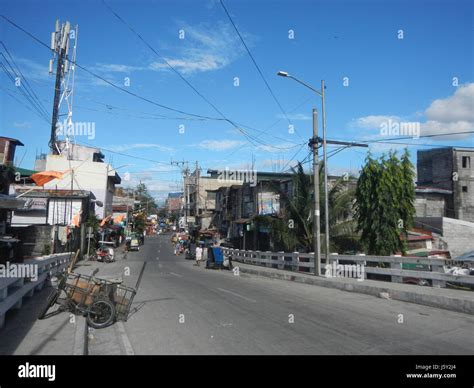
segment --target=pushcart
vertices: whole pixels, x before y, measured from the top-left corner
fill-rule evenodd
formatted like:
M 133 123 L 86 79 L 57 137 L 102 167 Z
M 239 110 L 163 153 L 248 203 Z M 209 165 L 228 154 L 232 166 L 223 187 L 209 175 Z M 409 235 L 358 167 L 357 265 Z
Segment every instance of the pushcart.
M 47 304 L 40 314 L 38 319 L 45 319 L 49 310 L 55 305 L 59 305 L 58 312 L 67 311 L 85 316 L 89 326 L 98 329 L 106 327 L 112 324 L 116 321 L 127 321 L 132 303 L 138 289 L 146 265 L 146 261 L 143 265 L 135 288 L 129 287 L 123 284 L 121 279 L 117 279 L 113 280 L 95 277 L 99 269 L 97 269 L 90 275 L 85 275 L 67 271 L 58 275 L 58 282 L 57 286 L 50 295 L 48 299 Z

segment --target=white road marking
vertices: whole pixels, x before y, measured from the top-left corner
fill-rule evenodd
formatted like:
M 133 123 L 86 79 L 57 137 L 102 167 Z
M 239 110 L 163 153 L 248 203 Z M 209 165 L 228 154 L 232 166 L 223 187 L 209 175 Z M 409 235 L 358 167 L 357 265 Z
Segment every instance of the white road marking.
M 182 275 L 172 272 L 170 272 L 170 274 L 178 277 L 182 277 Z
M 133 355 L 135 354 L 131 344 L 128 336 L 125 330 L 123 323 L 119 321 L 115 323 L 116 327 L 118 333 L 125 350 L 127 356 L 128 355 Z
M 240 298 L 246 300 L 250 302 L 254 303 L 258 302 L 256 300 L 252 299 L 246 297 L 231 291 L 220 288 L 216 288 L 220 291 L 228 293 Z

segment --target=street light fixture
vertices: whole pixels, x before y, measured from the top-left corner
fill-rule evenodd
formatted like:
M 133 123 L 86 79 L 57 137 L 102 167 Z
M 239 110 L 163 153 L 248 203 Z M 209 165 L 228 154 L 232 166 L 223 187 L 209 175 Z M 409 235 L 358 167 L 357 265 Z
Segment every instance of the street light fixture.
M 325 83 L 323 79 L 321 82 L 321 90 L 318 90 L 309 85 L 295 77 L 284 71 L 278 71 L 277 75 L 280 76 L 290 78 L 306 87 L 314 92 L 322 98 L 322 116 L 323 138 L 323 149 L 324 171 L 324 179 L 325 201 L 325 222 L 326 226 L 325 235 L 326 260 L 326 264 L 330 263 L 329 262 L 329 226 L 328 191 L 328 172 L 327 161 L 326 138 L 326 126 L 325 103 Z M 315 174 L 319 174 L 319 171 L 313 173 Z M 317 142 L 317 138 L 312 140 Z

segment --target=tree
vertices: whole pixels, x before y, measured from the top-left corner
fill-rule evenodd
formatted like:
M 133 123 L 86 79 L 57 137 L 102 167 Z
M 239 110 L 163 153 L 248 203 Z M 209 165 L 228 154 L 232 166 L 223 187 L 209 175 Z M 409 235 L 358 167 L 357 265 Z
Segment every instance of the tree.
M 303 249 L 310 252 L 313 248 L 313 236 L 312 232 L 313 222 L 312 212 L 313 208 L 313 177 L 305 172 L 300 162 L 293 170 L 293 192 L 290 197 L 278 187 L 274 188 L 279 192 L 284 204 L 280 218 L 273 218 L 271 222 L 271 229 L 272 239 L 279 242 L 284 250 Z M 347 180 L 340 178 L 328 189 L 329 221 L 329 232 L 331 237 L 352 237 L 355 229 L 354 222 L 350 218 L 355 197 L 355 192 L 347 187 Z M 319 167 L 320 188 L 321 230 L 326 230 L 324 212 L 324 164 Z M 332 240 L 332 248 L 339 251 L 339 246 Z
M 140 207 L 141 209 L 145 209 L 146 213 L 150 214 L 151 212 L 155 212 L 158 207 L 154 199 L 149 192 L 148 189 L 144 183 L 139 183 L 134 191 L 135 193 L 135 199 L 139 201 L 140 201 Z
M 388 155 L 383 155 L 379 160 L 375 160 L 369 152 L 357 183 L 355 212 L 357 223 L 357 230 L 361 232 L 361 242 L 369 254 L 380 255 L 390 255 L 396 252 L 406 253 L 405 241 L 400 238 L 401 233 L 407 235 L 407 231 L 412 225 L 415 212 L 414 203 L 415 194 L 414 181 L 414 168 L 409 159 L 409 154 L 406 149 L 400 161 L 395 152 L 390 151 Z

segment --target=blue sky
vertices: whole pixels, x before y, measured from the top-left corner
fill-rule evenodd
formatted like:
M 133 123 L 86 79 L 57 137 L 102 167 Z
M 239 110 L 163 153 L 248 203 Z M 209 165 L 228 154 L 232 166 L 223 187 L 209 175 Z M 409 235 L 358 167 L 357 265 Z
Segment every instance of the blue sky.
M 251 52 L 295 128 L 295 133 L 289 133 L 288 122 L 267 89 L 218 1 L 150 1 L 107 1 L 162 57 L 157 56 L 106 8 L 101 1 L 3 1 L 0 12 L 48 44 L 56 19 L 79 25 L 77 62 L 106 79 L 139 95 L 176 109 L 205 116 L 220 117 L 217 112 L 165 65 L 163 57 L 222 113 L 259 141 L 251 144 L 243 133 L 225 121 L 189 120 L 188 116 L 165 110 L 124 93 L 77 69 L 73 109 L 73 121 L 95 123 L 95 137 L 76 136 L 76 142 L 103 147 L 106 157 L 122 175 L 127 171 L 131 178 L 125 185 L 144 181 L 159 199 L 177 189 L 181 181 L 179 168 L 169 165 L 170 161 L 199 161 L 202 168 L 245 168 L 254 161 L 259 170 L 278 171 L 293 160 L 303 160 L 310 150 L 304 145 L 311 135 L 311 108 L 321 109 L 320 98 L 294 81 L 276 76 L 277 70 L 284 70 L 319 89 L 321 79 L 325 79 L 328 139 L 360 140 L 383 140 L 380 125 L 389 121 L 420 123 L 420 135 L 474 131 L 474 87 L 473 6 L 471 1 L 258 1 L 224 0 L 225 4 Z M 46 151 L 51 127 L 24 106 L 28 104 L 0 68 L 0 134 L 21 139 L 25 146 L 17 152 L 21 167 L 33 168 L 36 152 Z M 1 19 L 0 37 L 51 116 L 54 81 L 48 73 L 49 51 Z M 331 173 L 357 172 L 365 158 L 366 149 L 343 150 L 329 160 Z M 474 146 L 472 134 L 457 136 L 425 138 L 406 140 L 413 155 L 421 148 L 413 143 Z M 387 151 L 392 146 L 373 143 L 369 148 L 375 153 Z M 289 30 L 294 31 L 294 39 L 289 39 Z M 127 76 L 131 86 L 123 86 Z M 180 30 L 184 31 L 184 39 L 180 39 Z

